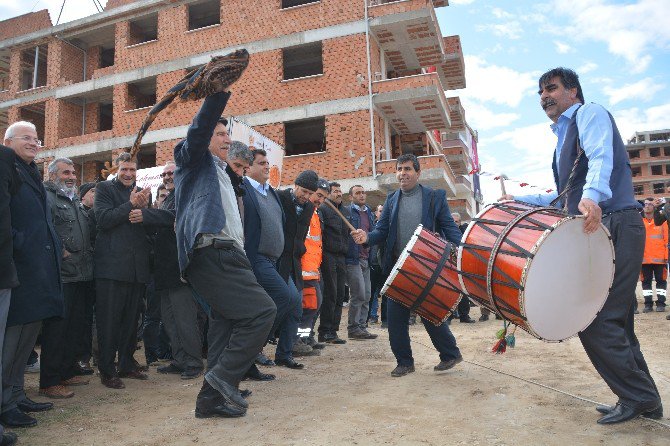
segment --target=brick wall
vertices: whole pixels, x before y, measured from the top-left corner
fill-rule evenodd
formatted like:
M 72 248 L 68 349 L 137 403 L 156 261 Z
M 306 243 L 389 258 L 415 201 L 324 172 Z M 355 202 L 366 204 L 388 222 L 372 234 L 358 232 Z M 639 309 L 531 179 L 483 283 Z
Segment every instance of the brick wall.
M 19 36 L 43 29 L 51 27 L 52 25 L 48 10 L 44 9 L 36 12 L 30 13 L 4 20 L 0 22 L 0 40 L 8 39 L 14 37 Z

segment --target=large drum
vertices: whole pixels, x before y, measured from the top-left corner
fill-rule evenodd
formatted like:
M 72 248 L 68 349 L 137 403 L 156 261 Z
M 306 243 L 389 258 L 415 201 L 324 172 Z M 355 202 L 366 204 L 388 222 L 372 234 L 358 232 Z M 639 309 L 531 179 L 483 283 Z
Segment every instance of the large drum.
M 380 293 L 405 306 L 433 324 L 438 325 L 444 322 L 456 308 L 461 298 L 461 289 L 456 268 L 456 247 L 419 225 L 395 265 Z
M 462 289 L 474 302 L 495 312 L 539 339 L 550 341 L 560 341 L 571 337 L 588 327 L 604 304 L 613 280 L 614 270 L 614 250 L 609 232 L 603 225 L 593 234 L 583 233 L 583 217 L 568 215 L 555 208 L 537 207 L 517 202 L 507 202 L 489 205 L 473 219 L 463 236 L 457 262 Z

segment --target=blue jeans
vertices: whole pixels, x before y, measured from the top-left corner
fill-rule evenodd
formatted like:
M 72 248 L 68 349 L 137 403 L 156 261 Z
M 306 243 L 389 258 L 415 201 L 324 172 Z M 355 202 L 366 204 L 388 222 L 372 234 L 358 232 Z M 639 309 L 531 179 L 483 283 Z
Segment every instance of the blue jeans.
M 414 364 L 410 342 L 409 330 L 409 326 L 408 322 L 410 314 L 410 310 L 406 307 L 398 303 L 391 299 L 387 299 L 387 315 L 389 338 L 392 351 L 396 358 L 398 365 L 409 366 Z M 446 323 L 436 326 L 427 321 L 422 318 L 421 319 L 434 346 L 438 350 L 440 359 L 442 361 L 458 358 L 462 355 L 456 344 L 455 338 L 451 332 L 449 327 Z
M 275 355 L 275 359 L 286 359 L 292 356 L 293 345 L 297 339 L 298 328 L 302 313 L 302 298 L 290 277 L 288 283 L 279 275 L 276 266 L 276 262 L 259 254 L 253 266 L 253 271 L 259 283 L 275 303 L 278 311 L 272 328 L 270 332 L 271 337 L 279 328 L 279 337 Z

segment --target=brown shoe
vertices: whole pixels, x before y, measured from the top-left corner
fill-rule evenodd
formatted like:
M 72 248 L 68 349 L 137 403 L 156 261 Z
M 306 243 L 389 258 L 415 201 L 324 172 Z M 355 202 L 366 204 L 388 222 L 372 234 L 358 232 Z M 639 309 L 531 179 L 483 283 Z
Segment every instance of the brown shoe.
M 134 371 L 126 372 L 119 372 L 119 377 L 121 378 L 125 378 L 141 380 L 148 380 L 148 375 L 139 371 L 140 370 L 132 370 Z
M 101 374 L 100 376 L 101 378 L 101 383 L 105 386 L 109 388 L 116 389 L 124 389 L 125 385 L 121 379 L 117 377 L 107 377 Z
M 57 385 L 44 388 L 39 388 L 39 395 L 54 399 L 65 399 L 70 398 L 74 396 L 74 392 L 70 390 L 66 387 L 62 385 Z
M 73 376 L 72 378 L 62 381 L 61 380 L 61 385 L 64 386 L 79 386 L 88 385 L 90 381 L 82 376 Z

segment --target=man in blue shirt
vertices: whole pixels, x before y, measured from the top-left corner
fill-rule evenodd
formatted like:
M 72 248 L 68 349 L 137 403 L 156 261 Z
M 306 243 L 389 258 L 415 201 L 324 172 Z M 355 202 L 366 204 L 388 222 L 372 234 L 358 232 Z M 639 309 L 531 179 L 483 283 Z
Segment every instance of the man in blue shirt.
M 642 416 L 657 419 L 662 417 L 661 399 L 643 356 L 633 328 L 633 299 L 644 252 L 645 231 L 639 212 L 639 203 L 634 199 L 631 170 L 626 150 L 613 118 L 601 105 L 584 103 L 584 98 L 577 74 L 570 69 L 556 68 L 545 73 L 539 80 L 540 105 L 553 123 L 551 127 L 558 139 L 552 166 L 558 191 L 551 194 L 517 196 L 505 195 L 501 199 L 511 199 L 546 206 L 560 195 L 560 205 L 566 207 L 570 214 L 584 214 L 584 232 L 594 233 L 602 222 L 610 231 L 615 249 L 616 266 L 613 284 L 604 306 L 593 322 L 579 336 L 586 352 L 597 371 L 619 399 L 615 406 L 599 406 L 595 409 L 605 415 L 598 420 L 598 424 L 612 424 Z

